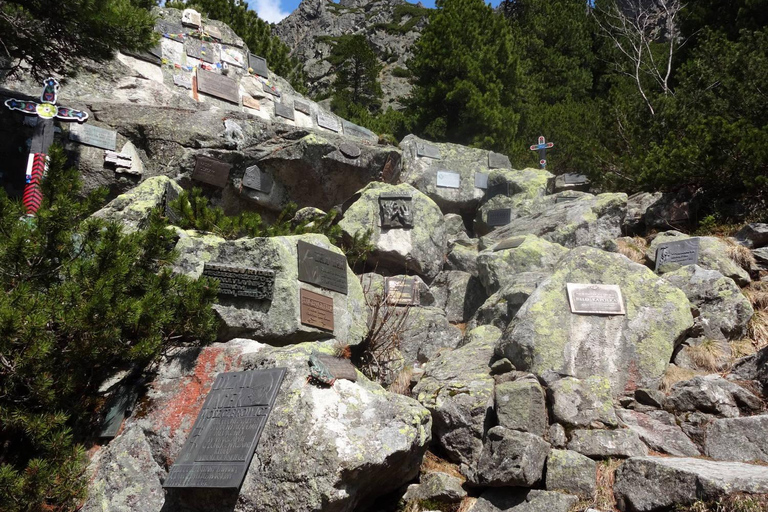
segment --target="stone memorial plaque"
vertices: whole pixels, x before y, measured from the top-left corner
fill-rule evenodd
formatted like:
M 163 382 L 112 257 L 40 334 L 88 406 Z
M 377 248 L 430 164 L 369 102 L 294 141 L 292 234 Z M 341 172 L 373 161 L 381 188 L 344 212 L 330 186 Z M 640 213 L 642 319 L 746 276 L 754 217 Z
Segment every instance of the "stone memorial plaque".
M 206 25 L 204 28 L 204 32 L 206 33 L 212 38 L 218 41 L 222 41 L 222 36 L 221 32 L 219 28 L 211 25 Z
M 342 120 L 344 134 L 350 136 L 373 141 L 378 142 L 378 137 L 375 133 L 368 129 L 343 119 Z
M 107 413 L 102 422 L 102 429 L 99 434 L 99 438 L 114 438 L 117 434 L 128 411 L 132 409 L 138 397 L 137 389 L 133 388 L 129 388 L 122 386 L 112 394 L 106 405 Z
M 180 214 L 176 210 L 172 208 L 170 204 L 179 198 L 179 194 L 173 186 L 167 184 L 163 200 L 163 212 L 169 223 L 173 225 L 178 225 L 181 219 Z
M 394 305 L 420 305 L 420 300 L 418 284 L 416 278 L 405 276 L 399 276 L 395 277 L 385 277 L 385 295 L 389 304 Z
M 279 102 L 275 102 L 275 115 L 294 121 L 294 110 L 292 106 L 288 104 Z
M 271 368 L 273 369 L 218 373 L 189 436 L 163 484 L 164 488 L 226 488 L 239 489 L 247 472 L 264 426 L 274 405 L 280 387 L 287 368 Z
M 574 201 L 579 199 L 579 197 L 573 196 L 558 196 L 556 199 L 556 204 Z
M 486 201 L 498 195 L 502 195 L 509 196 L 509 183 L 505 181 L 497 183 L 488 186 L 486 193 Z
M 580 185 L 588 183 L 589 181 L 588 177 L 584 175 L 572 173 L 563 174 L 563 180 L 565 184 Z
M 333 298 L 321 295 L 305 289 L 300 289 L 300 309 L 301 323 L 307 325 L 333 332 L 334 328 Z
M 351 159 L 355 159 L 361 156 L 361 151 L 359 147 L 351 143 L 348 142 L 344 142 L 339 145 L 339 151 L 346 157 Z
M 341 293 L 346 295 L 348 290 L 347 281 L 347 260 L 345 256 L 323 248 L 298 240 L 298 277 L 299 281 L 316 285 L 320 287 Z
M 573 313 L 611 315 L 626 315 L 625 311 L 623 299 L 619 285 L 589 284 L 584 284 L 566 283 L 571 312 Z
M 242 52 L 234 48 L 222 47 L 220 50 L 221 60 L 229 64 L 242 68 L 245 66 L 245 58 Z
M 256 110 L 260 110 L 260 104 L 258 100 L 249 95 L 246 95 L 242 96 L 242 103 L 244 107 L 251 108 Z
M 333 381 L 340 379 L 350 380 L 354 383 L 357 379 L 357 373 L 353 365 L 350 360 L 336 357 L 335 356 L 313 352 L 310 357 L 309 361 L 311 368 L 310 372 L 314 377 L 316 373 L 320 379 L 325 382 L 332 385 Z
M 275 278 L 275 272 L 271 270 L 220 264 L 205 263 L 202 276 L 216 279 L 219 283 L 219 289 L 218 294 L 241 298 L 247 298 L 261 300 L 272 300 Z
M 200 69 L 197 70 L 197 85 L 198 91 L 235 104 L 239 104 L 239 88 L 236 81 L 228 77 Z
M 173 75 L 174 85 L 181 87 L 191 90 L 192 88 L 192 76 L 187 74 L 177 74 Z
M 658 245 L 656 252 L 656 263 L 655 270 L 658 271 L 662 265 L 675 264 L 681 266 L 696 264 L 698 262 L 700 238 L 690 238 L 682 240 L 667 242 Z
M 271 175 L 262 171 L 257 165 L 246 168 L 242 182 L 242 186 L 268 194 L 272 191 L 273 181 Z
M 307 115 L 311 114 L 310 113 L 310 104 L 307 102 L 299 100 L 295 100 L 294 103 L 294 109 Z
M 435 159 L 440 159 L 441 157 L 440 151 L 438 147 L 428 143 L 424 142 L 416 142 L 416 148 L 417 156 L 421 157 L 425 157 Z
M 500 209 L 492 210 L 488 211 L 487 216 L 487 220 L 486 222 L 488 226 L 501 226 L 509 224 L 511 221 L 511 209 L 508 208 L 504 209 Z
M 201 155 L 197 155 L 195 168 L 192 175 L 192 178 L 201 182 L 213 185 L 220 188 L 224 188 L 228 182 L 231 165 L 211 157 Z
M 197 11 L 193 9 L 184 9 L 181 21 L 182 25 L 189 26 L 195 28 L 199 28 L 202 23 L 201 18 L 201 14 Z
M 83 144 L 108 150 L 115 151 L 116 147 L 116 140 L 117 132 L 88 124 L 73 123 L 69 127 L 69 140 Z
M 409 228 L 413 228 L 412 196 L 403 194 L 380 194 L 379 197 L 381 224 L 381 229 Z
M 437 171 L 436 183 L 437 187 L 448 188 L 452 188 L 456 189 L 460 188 L 461 179 L 461 175 L 458 173 L 450 171 Z
M 260 57 L 253 54 L 249 54 L 249 67 L 252 71 L 256 75 L 264 77 L 268 79 L 269 77 L 269 72 L 266 59 Z
M 503 250 L 514 249 L 518 247 L 525 241 L 526 237 L 524 236 L 517 236 L 505 239 L 496 244 L 493 248 L 493 252 L 497 252 Z
M 339 120 L 333 115 L 322 112 L 317 112 L 317 124 L 321 127 L 338 133 L 341 129 L 341 124 Z
M 485 173 L 480 173 L 476 173 L 474 178 L 475 180 L 475 188 L 486 189 L 488 188 L 488 181 L 489 175 Z
M 493 152 L 489 152 L 488 157 L 488 167 L 491 169 L 512 169 L 510 159 L 505 155 Z

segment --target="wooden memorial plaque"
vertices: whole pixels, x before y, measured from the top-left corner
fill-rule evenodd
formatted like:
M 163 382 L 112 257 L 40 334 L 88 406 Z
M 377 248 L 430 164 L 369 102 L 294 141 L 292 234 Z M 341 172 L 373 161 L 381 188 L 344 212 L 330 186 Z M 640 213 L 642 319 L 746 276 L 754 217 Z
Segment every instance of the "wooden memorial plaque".
M 302 324 L 333 332 L 334 328 L 334 319 L 333 298 L 318 294 L 302 288 L 300 291 L 300 315 Z
M 341 122 L 335 116 L 319 111 L 317 114 L 317 124 L 318 126 L 338 133 L 341 129 Z
M 242 186 L 267 194 L 271 193 L 273 182 L 271 175 L 260 170 L 258 166 L 254 165 L 246 169 L 242 182 Z
M 509 196 L 509 184 L 507 181 L 503 181 L 488 186 L 486 193 L 486 201 L 498 195 L 502 195 Z
M 599 315 L 626 315 L 625 311 L 623 299 L 619 285 L 585 284 L 566 283 L 569 302 L 572 313 L 590 314 Z
M 416 278 L 405 276 L 398 276 L 394 277 L 385 277 L 385 295 L 389 304 L 396 305 L 420 305 L 420 300 L 418 284 Z
M 205 263 L 202 275 L 219 281 L 218 294 L 241 298 L 247 298 L 259 300 L 272 300 L 275 278 L 275 272 L 271 270 L 220 264 Z
M 488 167 L 491 169 L 511 169 L 511 163 L 508 156 L 501 154 L 493 152 L 489 152 L 488 157 Z
M 249 467 L 263 429 L 275 402 L 280 387 L 287 368 L 271 368 L 273 369 L 218 373 L 189 436 L 163 484 L 163 488 L 208 488 L 239 489 Z
M 286 103 L 274 102 L 275 110 L 275 115 L 294 121 L 294 110 L 292 106 Z
M 82 144 L 113 151 L 116 149 L 116 141 L 117 131 L 109 130 L 88 124 L 72 123 L 69 128 L 69 140 Z
M 245 95 L 243 96 L 242 97 L 242 102 L 243 106 L 257 110 L 260 110 L 260 104 L 258 100 L 249 95 Z
M 249 66 L 253 73 L 257 75 L 262 77 L 269 78 L 269 72 L 266 59 L 260 57 L 253 54 L 249 54 Z
M 197 155 L 195 168 L 191 177 L 198 181 L 212 185 L 223 189 L 227 184 L 229 179 L 229 175 L 232 165 L 213 158 L 201 155 Z
M 310 113 L 310 104 L 307 102 L 299 100 L 295 100 L 294 103 L 294 109 L 307 115 L 311 114 Z
M 412 195 L 398 194 L 379 194 L 381 229 L 407 228 L 412 228 L 414 221 L 412 206 Z
M 461 175 L 455 172 L 442 170 L 437 172 L 436 181 L 436 187 L 459 189 L 461 182 Z
M 433 145 L 426 142 L 416 142 L 416 152 L 418 157 L 425 157 L 435 159 L 440 159 L 441 157 L 440 151 L 438 147 Z
M 475 182 L 475 187 L 481 189 L 488 189 L 488 181 L 489 175 L 485 173 L 476 173 L 474 178 Z
M 239 88 L 236 81 L 223 75 L 199 69 L 197 70 L 197 83 L 198 91 L 206 94 L 235 104 L 239 104 Z
M 507 208 L 505 209 L 500 209 L 492 210 L 488 211 L 486 224 L 493 227 L 498 226 L 508 225 L 511 221 L 511 209 Z
M 663 266 L 668 265 L 683 266 L 695 264 L 698 262 L 700 239 L 696 237 L 682 240 L 666 242 L 659 244 L 656 250 L 656 260 L 655 271 L 658 272 Z
M 341 293 L 346 295 L 348 291 L 347 276 L 347 260 L 345 256 L 300 240 L 297 247 L 298 257 L 298 277 L 299 281 L 316 285 L 323 288 Z

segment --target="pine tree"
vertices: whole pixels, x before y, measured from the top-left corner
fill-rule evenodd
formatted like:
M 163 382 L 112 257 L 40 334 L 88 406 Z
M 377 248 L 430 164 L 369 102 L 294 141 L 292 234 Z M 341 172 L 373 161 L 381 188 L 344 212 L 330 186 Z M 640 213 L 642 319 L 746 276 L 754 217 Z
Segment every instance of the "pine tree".
M 334 112 L 343 117 L 350 119 L 360 117 L 363 111 L 374 113 L 380 109 L 382 92 L 378 77 L 381 67 L 375 54 L 364 35 L 358 34 L 340 37 L 334 46 L 329 60 L 334 66 L 336 76 L 332 86 L 332 101 L 331 105 Z

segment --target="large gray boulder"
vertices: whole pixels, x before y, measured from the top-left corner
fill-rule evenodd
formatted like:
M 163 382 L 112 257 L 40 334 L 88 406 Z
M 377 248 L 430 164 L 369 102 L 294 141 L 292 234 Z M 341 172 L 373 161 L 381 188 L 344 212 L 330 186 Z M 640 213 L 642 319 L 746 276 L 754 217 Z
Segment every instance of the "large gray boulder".
M 596 459 L 619 458 L 625 458 L 646 455 L 648 454 L 648 448 L 634 431 L 627 429 L 620 429 L 616 430 L 574 430 L 571 434 L 571 438 L 567 445 L 568 449 Z
M 706 432 L 705 447 L 706 455 L 717 460 L 740 461 L 746 462 L 751 461 L 757 461 L 768 462 L 768 438 L 766 434 L 768 430 L 768 414 L 749 417 L 717 419 L 708 425 Z
M 360 196 L 344 213 L 344 217 L 339 224 L 347 238 L 362 236 L 368 229 L 372 230 L 371 242 L 375 248 L 367 260 L 369 264 L 400 271 L 415 272 L 430 281 L 442 270 L 446 249 L 447 240 L 442 214 L 438 206 L 428 197 L 407 184 L 389 185 L 382 183 L 371 183 L 359 192 Z M 381 228 L 379 194 L 394 194 L 412 195 L 411 205 L 413 224 L 412 228 Z
M 580 496 L 586 498 L 592 498 L 596 490 L 597 463 L 591 459 L 574 451 L 552 449 L 549 454 L 546 465 L 546 489 L 552 491 L 559 491 Z
M 494 325 L 503 330 L 507 327 L 522 306 L 541 282 L 547 279 L 550 274 L 543 272 L 523 272 L 518 274 L 508 275 L 504 278 L 508 283 L 501 289 L 489 297 L 477 310 L 468 325 L 473 328 L 479 325 Z
M 611 383 L 607 378 L 596 375 L 592 375 L 583 380 L 567 377 L 556 381 L 548 386 L 548 393 L 550 400 L 553 421 L 568 427 L 577 428 L 591 427 L 596 428 L 607 427 L 617 427 L 618 423 L 612 400 Z
M 157 176 L 146 180 L 136 187 L 114 199 L 105 206 L 93 214 L 93 217 L 111 221 L 120 222 L 124 227 L 125 232 L 133 232 L 146 226 L 152 209 L 162 205 L 168 189 L 172 188 L 178 195 L 183 189 L 175 182 L 166 176 Z
M 360 282 L 348 266 L 346 271 L 348 290 L 347 294 L 324 289 L 298 280 L 298 259 L 297 244 L 299 240 L 343 255 L 340 249 L 332 245 L 324 235 L 314 234 L 280 237 L 227 240 L 211 234 L 204 234 L 192 231 L 181 231 L 176 247 L 179 256 L 174 264 L 174 272 L 198 279 L 202 274 L 205 262 L 266 269 L 276 272 L 272 300 L 254 300 L 220 296 L 213 308 L 223 321 L 219 339 L 224 340 L 239 336 L 250 336 L 274 344 L 282 344 L 333 338 L 350 345 L 360 343 L 367 331 L 367 309 Z M 300 288 L 333 298 L 334 332 L 301 324 Z
M 487 224 L 488 212 L 497 209 L 510 209 L 510 219 L 516 219 L 520 217 L 537 214 L 547 209 L 556 203 L 556 197 L 547 195 L 547 187 L 554 176 L 547 171 L 542 169 L 527 168 L 522 170 L 494 170 L 489 174 L 488 181 L 489 189 L 495 186 L 507 187 L 508 195 L 503 193 L 483 200 L 475 215 L 474 224 L 474 232 L 482 236 L 488 233 L 494 228 Z
M 473 483 L 480 486 L 501 487 L 505 486 L 526 487 L 532 487 L 542 478 L 544 466 L 550 450 L 550 445 L 540 437 L 530 433 L 511 430 L 497 425 L 489 430 L 475 471 L 470 473 L 469 480 Z
M 762 409 L 762 404 L 759 398 L 744 388 L 717 375 L 697 376 L 691 379 L 674 384 L 665 402 L 665 409 L 677 412 L 691 412 L 696 411 L 728 417 L 738 417 L 741 409 L 754 412 Z
M 675 456 L 699 456 L 700 452 L 696 446 L 685 434 L 679 426 L 664 423 L 644 413 L 628 410 L 618 409 L 618 416 L 628 429 L 635 432 L 646 445 L 653 450 Z
M 448 321 L 452 323 L 465 323 L 483 303 L 487 297 L 480 280 L 468 272 L 448 270 L 443 270 L 431 284 L 430 289 L 435 300 L 434 305 L 444 310 Z
M 497 488 L 488 490 L 481 495 L 467 512 L 569 512 L 578 501 L 578 496 L 561 493 L 533 489 Z
M 753 355 L 742 358 L 735 363 L 728 378 L 740 380 L 750 380 L 757 381 L 763 388 L 764 396 L 768 390 L 768 347 L 765 347 Z
M 760 248 L 768 246 L 768 223 L 752 223 L 746 225 L 736 233 L 735 238 L 741 243 L 747 247 L 754 249 Z
M 495 389 L 495 408 L 499 424 L 508 429 L 528 432 L 543 437 L 547 429 L 548 422 L 547 417 L 546 400 L 543 388 L 536 380 L 530 378 L 498 383 Z
M 670 510 L 676 506 L 685 506 L 697 501 L 713 501 L 720 497 L 734 493 L 768 493 L 768 472 L 765 467 L 733 462 L 721 462 L 692 458 L 648 457 L 630 458 L 617 470 L 613 489 L 619 509 L 623 512 L 660 512 Z
M 641 233 L 645 230 L 646 226 L 645 218 L 647 209 L 663 197 L 661 192 L 650 193 L 648 192 L 638 192 L 628 197 L 627 208 L 627 213 L 623 227 L 625 233 L 631 235 Z
M 499 342 L 496 353 L 509 359 L 519 369 L 540 375 L 548 370 L 580 378 L 598 375 L 608 378 L 614 395 L 640 387 L 655 387 L 666 369 L 676 343 L 693 324 L 689 303 L 683 292 L 667 283 L 645 267 L 632 262 L 624 256 L 586 247 L 581 247 L 571 251 L 561 260 L 552 276 L 539 285 L 519 311 Z M 565 283 L 617 284 L 621 287 L 627 315 L 587 315 L 571 313 Z
M 423 364 L 435 358 L 442 349 L 452 349 L 458 346 L 462 338 L 461 330 L 449 323 L 444 310 L 438 307 L 411 307 L 409 308 L 397 308 L 395 315 L 404 315 L 403 328 L 400 334 L 400 350 L 404 357 L 406 365 Z

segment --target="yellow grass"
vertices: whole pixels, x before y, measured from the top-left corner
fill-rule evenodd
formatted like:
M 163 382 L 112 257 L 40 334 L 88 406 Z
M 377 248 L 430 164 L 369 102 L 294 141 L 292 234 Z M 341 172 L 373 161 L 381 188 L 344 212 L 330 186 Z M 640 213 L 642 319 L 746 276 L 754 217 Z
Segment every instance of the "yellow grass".
M 689 346 L 686 350 L 693 363 L 701 369 L 711 372 L 715 372 L 722 368 L 724 364 L 725 352 L 720 342 L 710 339 L 704 339 L 700 344 Z
M 424 474 L 436 472 L 442 472 L 460 479 L 463 483 L 467 479 L 461 474 L 457 465 L 449 462 L 441 458 L 429 451 L 427 451 L 424 456 L 420 470 L 421 474 Z
M 648 245 L 647 241 L 643 238 L 635 235 L 630 242 L 622 238 L 617 241 L 618 252 L 634 262 L 642 264 L 646 263 L 645 251 Z
M 744 293 L 750 301 L 755 310 L 762 309 L 768 309 L 768 282 L 760 281 L 754 281 L 749 286 L 744 289 Z
M 660 390 L 667 393 L 675 383 L 682 381 L 691 379 L 699 373 L 697 371 L 679 367 L 673 364 L 670 364 L 662 379 Z
M 728 245 L 728 254 L 731 260 L 746 270 L 750 270 L 755 264 L 755 259 L 750 249 L 739 244 L 732 239 L 728 238 L 722 238 Z
M 410 396 L 410 387 L 413 371 L 411 367 L 404 367 L 398 374 L 390 385 L 388 391 L 406 396 Z
M 756 310 L 748 325 L 748 337 L 754 340 L 756 351 L 768 346 L 768 310 L 763 309 L 761 310 Z
M 597 466 L 597 491 L 591 506 L 597 508 L 602 511 L 613 511 L 617 510 L 616 505 L 616 501 L 613 493 L 613 489 L 615 477 L 615 472 L 623 461 L 616 459 L 607 459 L 609 460 L 599 462 Z

